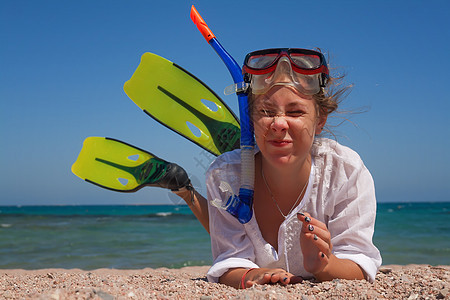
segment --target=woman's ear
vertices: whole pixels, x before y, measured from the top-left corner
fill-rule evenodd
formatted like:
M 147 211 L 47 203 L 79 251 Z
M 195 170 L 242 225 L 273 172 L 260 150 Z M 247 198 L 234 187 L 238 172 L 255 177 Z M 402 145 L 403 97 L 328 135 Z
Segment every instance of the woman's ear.
M 327 119 L 327 115 L 324 113 L 323 113 L 318 116 L 316 128 L 315 133 L 317 135 L 319 135 L 322 131 L 326 123 Z

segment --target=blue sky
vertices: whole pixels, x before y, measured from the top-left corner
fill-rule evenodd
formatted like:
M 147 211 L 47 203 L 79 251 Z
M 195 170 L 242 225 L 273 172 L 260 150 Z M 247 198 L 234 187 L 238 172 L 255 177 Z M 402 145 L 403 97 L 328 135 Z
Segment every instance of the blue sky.
M 128 142 L 181 165 L 188 171 L 199 190 L 205 194 L 204 172 L 212 157 L 197 146 L 171 132 L 144 114 L 123 92 L 123 84 L 131 77 L 143 53 L 153 52 L 179 64 L 201 79 L 219 94 L 232 82 L 227 70 L 190 20 L 190 6 L 194 4 L 224 47 L 240 64 L 248 51 L 273 47 L 320 48 L 329 55 L 333 74 L 346 74 L 346 83 L 355 85 L 344 103 L 342 109 L 357 110 L 363 108 L 367 112 L 348 116 L 355 125 L 348 123 L 335 129 L 338 141 L 355 149 L 361 156 L 375 179 L 378 201 L 449 201 L 450 137 L 448 78 L 450 45 L 450 2 L 446 1 L 235 1 L 204 1 L 0 1 L 0 133 L 1 205 L 54 204 L 144 204 L 171 203 L 175 201 L 163 189 L 147 188 L 133 194 L 114 193 L 86 183 L 71 173 L 70 168 L 81 148 L 83 140 L 89 136 L 108 136 Z M 234 111 L 238 112 L 236 96 L 222 96 Z

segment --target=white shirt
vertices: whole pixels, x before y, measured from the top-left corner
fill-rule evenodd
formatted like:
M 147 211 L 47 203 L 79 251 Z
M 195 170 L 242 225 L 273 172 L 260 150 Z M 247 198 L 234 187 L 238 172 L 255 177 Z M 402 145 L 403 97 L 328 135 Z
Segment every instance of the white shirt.
M 372 242 L 376 212 L 376 204 L 374 184 L 371 175 L 356 152 L 330 139 L 317 138 L 311 150 L 312 164 L 308 187 L 302 200 L 281 225 L 278 232 L 278 252 L 263 238 L 254 213 L 252 219 L 247 224 L 242 224 L 234 217 L 224 210 L 212 205 L 212 201 L 227 201 L 230 194 L 221 190 L 232 188 L 232 193 L 238 193 L 240 185 L 240 150 L 225 153 L 217 158 L 207 171 L 207 183 L 210 233 L 213 263 L 207 274 L 208 281 L 216 282 L 228 269 L 237 267 L 248 268 L 282 268 L 295 275 L 306 278 L 314 276 L 304 269 L 300 241 L 301 222 L 297 218 L 297 213 L 301 211 L 307 212 L 314 218 L 326 224 L 331 234 L 332 252 L 338 258 L 352 260 L 364 270 L 368 280 L 373 282 L 378 268 L 381 264 L 381 255 Z

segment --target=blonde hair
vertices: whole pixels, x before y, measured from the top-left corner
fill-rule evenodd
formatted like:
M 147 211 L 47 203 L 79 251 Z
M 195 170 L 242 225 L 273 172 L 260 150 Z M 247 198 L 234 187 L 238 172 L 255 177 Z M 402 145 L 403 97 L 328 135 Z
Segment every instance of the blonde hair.
M 332 78 L 330 77 L 325 88 L 322 88 L 320 92 L 312 96 L 315 101 L 318 116 L 328 116 L 333 113 L 337 113 L 345 115 L 351 112 L 346 112 L 339 110 L 339 106 L 346 96 L 350 93 L 353 86 L 344 84 L 344 79 L 345 75 L 340 75 L 342 76 Z M 331 135 L 336 139 L 336 136 L 329 127 L 336 127 L 345 121 L 348 121 L 347 117 L 340 115 L 343 120 L 336 125 L 332 125 L 327 121 L 326 125 L 323 127 L 323 131 Z

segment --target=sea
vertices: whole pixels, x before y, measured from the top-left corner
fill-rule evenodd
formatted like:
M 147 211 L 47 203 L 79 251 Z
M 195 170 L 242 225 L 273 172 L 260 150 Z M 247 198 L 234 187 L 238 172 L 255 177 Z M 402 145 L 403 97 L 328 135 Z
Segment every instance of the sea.
M 196 219 L 187 206 L 179 205 L 122 205 L 106 206 L 0 206 L 0 269 L 80 268 L 86 270 L 101 268 L 133 269 L 166 267 L 171 268 L 208 265 L 212 263 L 209 235 Z M 384 264 L 413 264 L 450 265 L 450 202 L 438 202 L 434 203 L 378 203 L 374 242 L 381 252 Z

